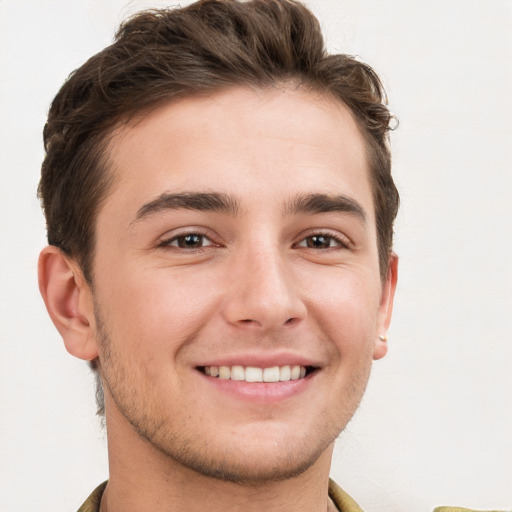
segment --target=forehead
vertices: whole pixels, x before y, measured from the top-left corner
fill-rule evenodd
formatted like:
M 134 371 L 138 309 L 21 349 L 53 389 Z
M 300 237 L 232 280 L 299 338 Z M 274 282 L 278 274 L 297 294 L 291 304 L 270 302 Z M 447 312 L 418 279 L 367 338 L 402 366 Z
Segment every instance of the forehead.
M 295 89 L 270 88 L 256 91 L 244 88 L 235 88 L 207 96 L 199 96 L 173 101 L 155 109 L 145 116 L 118 128 L 113 137 L 108 156 L 111 170 L 116 178 L 111 195 L 106 202 L 111 208 L 130 209 L 168 191 L 219 191 L 229 193 L 249 202 L 263 198 L 281 201 L 284 194 L 323 193 L 356 196 L 359 202 L 364 202 L 371 215 L 373 209 L 364 139 L 349 109 L 342 103 L 322 95 Z

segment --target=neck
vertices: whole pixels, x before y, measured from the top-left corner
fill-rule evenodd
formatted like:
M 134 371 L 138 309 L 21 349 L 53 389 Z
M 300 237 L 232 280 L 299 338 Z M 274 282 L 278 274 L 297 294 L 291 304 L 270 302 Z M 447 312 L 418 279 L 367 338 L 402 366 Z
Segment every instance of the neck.
M 101 503 L 101 512 L 131 512 L 149 509 L 153 512 L 170 512 L 179 511 L 202 512 L 206 510 L 213 512 L 223 512 L 227 510 L 235 512 L 323 512 L 334 510 L 327 493 L 327 481 L 318 482 L 311 479 L 298 477 L 292 480 L 270 484 L 247 486 L 198 478 L 183 479 L 183 474 L 179 475 L 173 474 L 164 479 L 149 481 L 147 477 L 130 478 L 125 475 L 121 477 L 113 475 L 108 484 Z
M 162 453 L 132 430 L 128 439 L 125 431 L 121 437 L 114 427 L 109 433 L 109 449 L 109 460 L 110 478 L 101 503 L 101 512 L 132 512 L 149 509 L 153 512 L 170 512 L 186 510 L 190 512 L 226 512 L 323 512 L 335 510 L 328 497 L 328 479 L 333 445 L 331 444 L 309 468 L 298 476 L 280 481 L 272 481 L 239 484 L 205 476 L 178 463 Z

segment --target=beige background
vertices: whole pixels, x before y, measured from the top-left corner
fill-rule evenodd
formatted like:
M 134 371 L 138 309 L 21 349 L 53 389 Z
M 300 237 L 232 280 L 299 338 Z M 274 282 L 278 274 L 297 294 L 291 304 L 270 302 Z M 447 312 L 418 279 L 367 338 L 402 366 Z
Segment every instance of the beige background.
M 308 3 L 321 19 L 330 49 L 359 55 L 381 73 L 401 124 L 392 139 L 395 175 L 404 201 L 397 225 L 396 248 L 401 257 L 399 288 L 395 316 L 390 334 L 390 355 L 376 364 L 363 406 L 342 436 L 335 453 L 332 475 L 370 512 L 428 511 L 438 504 L 456 504 L 478 508 L 512 508 L 512 66 L 512 0 L 351 0 L 312 0 Z M 41 132 L 49 102 L 68 73 L 110 41 L 117 22 L 138 9 L 164 4 L 156 1 L 82 0 L 0 0 L 0 512 L 47 510 L 66 512 L 75 510 L 94 486 L 107 476 L 105 439 L 94 413 L 93 383 L 87 367 L 67 354 L 43 307 L 36 286 L 36 257 L 44 242 L 44 223 L 35 195 L 42 155 Z

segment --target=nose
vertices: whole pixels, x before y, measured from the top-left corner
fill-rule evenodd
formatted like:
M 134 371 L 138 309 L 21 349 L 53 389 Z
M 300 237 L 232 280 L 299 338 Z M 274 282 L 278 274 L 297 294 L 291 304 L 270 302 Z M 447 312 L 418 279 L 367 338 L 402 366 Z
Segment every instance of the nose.
M 227 287 L 229 291 L 224 307 L 225 318 L 231 324 L 244 329 L 266 331 L 299 324 L 305 317 L 308 310 L 298 291 L 296 279 L 294 279 L 290 268 L 291 262 L 287 262 L 285 257 L 275 248 L 263 248 L 257 251 L 238 256 L 231 269 L 229 278 L 231 282 Z

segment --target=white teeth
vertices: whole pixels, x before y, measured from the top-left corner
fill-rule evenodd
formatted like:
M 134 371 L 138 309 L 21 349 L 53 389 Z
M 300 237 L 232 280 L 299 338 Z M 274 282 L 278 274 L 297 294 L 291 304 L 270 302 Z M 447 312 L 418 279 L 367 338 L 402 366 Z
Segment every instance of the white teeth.
M 283 382 L 292 380 L 303 379 L 306 375 L 306 369 L 304 366 L 296 365 L 291 366 L 289 365 L 269 367 L 268 368 L 248 367 L 244 367 L 240 365 L 232 366 L 210 366 L 204 367 L 204 374 L 225 380 L 229 380 L 252 382 Z
M 224 379 L 226 380 L 231 378 L 231 371 L 230 367 L 225 366 L 221 366 L 219 369 L 219 377 L 220 379 Z
M 279 380 L 282 381 L 286 381 L 290 380 L 291 376 L 291 370 L 289 365 L 280 367 L 279 374 L 280 372 Z
M 232 367 L 231 368 L 231 379 L 234 380 L 240 381 L 245 380 L 245 374 L 244 367 L 242 366 L 234 366 Z
M 265 368 L 263 371 L 263 381 L 266 382 L 279 382 L 280 378 L 280 371 L 278 366 L 274 366 L 276 367 Z
M 301 368 L 301 367 L 296 365 L 291 368 L 291 374 L 290 379 L 292 380 L 296 380 L 300 378 Z
M 246 367 L 245 370 L 245 380 L 248 382 L 262 382 L 263 380 L 263 371 L 261 368 L 251 367 Z

